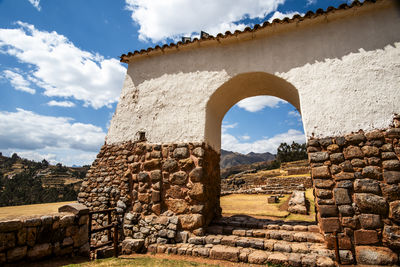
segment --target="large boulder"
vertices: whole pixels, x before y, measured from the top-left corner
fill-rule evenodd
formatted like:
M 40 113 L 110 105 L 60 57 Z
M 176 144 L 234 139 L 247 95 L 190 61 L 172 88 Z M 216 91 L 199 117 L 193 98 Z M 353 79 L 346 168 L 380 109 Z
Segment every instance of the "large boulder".
M 289 201 L 288 206 L 288 210 L 290 213 L 303 214 L 307 214 L 306 200 L 304 191 L 293 191 L 293 192 Z

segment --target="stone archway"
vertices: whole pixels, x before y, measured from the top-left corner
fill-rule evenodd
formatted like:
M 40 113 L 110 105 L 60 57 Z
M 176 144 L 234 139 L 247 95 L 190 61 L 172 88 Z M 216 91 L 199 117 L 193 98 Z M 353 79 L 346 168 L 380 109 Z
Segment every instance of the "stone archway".
M 300 102 L 298 91 L 292 84 L 281 78 L 271 74 L 263 72 L 252 72 L 248 73 L 242 73 L 233 77 L 223 84 L 212 94 L 207 103 L 206 110 L 205 135 L 205 139 L 207 143 L 212 145 L 219 152 L 220 146 L 221 126 L 222 120 L 227 111 L 235 104 L 244 98 L 261 95 L 269 95 L 278 97 L 289 102 L 301 113 Z
M 301 113 L 308 142 L 308 150 L 316 194 L 319 224 L 329 246 L 333 246 L 336 232 L 342 263 L 384 264 L 397 262 L 398 256 L 394 251 L 400 250 L 400 140 L 400 96 L 399 92 L 400 54 L 399 32 L 400 19 L 395 0 L 381 0 L 374 3 L 366 0 L 362 5 L 355 1 L 353 5 L 283 21 L 259 25 L 253 29 L 160 47 L 122 55 L 121 61 L 129 64 L 119 103 L 111 123 L 105 142 L 82 185 L 78 200 L 93 210 L 117 206 L 126 236 L 145 239 L 147 244 L 174 241 L 181 229 L 199 233 L 218 211 L 219 174 L 218 155 L 220 144 L 220 123 L 225 112 L 235 103 L 246 96 L 265 94 L 277 96 L 292 103 Z M 103 218 L 99 217 L 94 220 L 101 225 Z

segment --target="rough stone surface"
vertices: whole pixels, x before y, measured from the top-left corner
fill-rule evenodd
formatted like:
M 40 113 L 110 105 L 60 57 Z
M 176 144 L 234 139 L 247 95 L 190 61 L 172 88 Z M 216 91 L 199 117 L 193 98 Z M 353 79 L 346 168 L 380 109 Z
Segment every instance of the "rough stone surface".
M 359 264 L 372 265 L 392 265 L 397 263 L 398 259 L 398 255 L 388 248 L 382 247 L 361 246 L 357 246 L 355 247 L 357 263 Z

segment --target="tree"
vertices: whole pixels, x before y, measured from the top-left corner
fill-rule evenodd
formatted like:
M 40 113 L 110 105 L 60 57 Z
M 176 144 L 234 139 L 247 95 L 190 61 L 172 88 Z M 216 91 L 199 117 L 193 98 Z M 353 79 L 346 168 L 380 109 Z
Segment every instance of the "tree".
M 306 144 L 299 144 L 295 142 L 292 142 L 291 146 L 286 143 L 281 143 L 277 150 L 277 159 L 281 162 L 287 162 L 301 160 L 303 159 L 307 159 Z
M 43 168 L 47 168 L 49 166 L 49 162 L 45 159 L 43 159 L 41 163 Z

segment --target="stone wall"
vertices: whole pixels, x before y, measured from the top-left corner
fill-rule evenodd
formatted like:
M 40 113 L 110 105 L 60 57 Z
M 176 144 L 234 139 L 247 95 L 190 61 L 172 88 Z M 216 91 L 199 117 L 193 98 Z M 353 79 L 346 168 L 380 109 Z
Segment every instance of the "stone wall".
M 168 242 L 175 238 L 177 231 L 183 230 L 200 233 L 203 229 L 214 217 L 220 214 L 219 200 L 220 190 L 219 163 L 219 154 L 203 143 L 164 144 L 160 145 L 143 142 L 128 142 L 118 145 L 104 145 L 101 150 L 86 177 L 78 197 L 79 202 L 85 204 L 92 210 L 96 210 L 116 207 L 120 216 L 113 218 L 123 224 L 123 231 L 124 237 L 143 238 L 147 244 L 158 242 Z M 105 218 L 100 215 L 94 218 L 94 224 L 104 224 Z M 97 240 L 104 238 L 99 236 Z
M 365 133 L 361 131 L 341 137 L 318 139 L 311 139 L 308 143 L 309 162 L 312 168 L 312 175 L 315 191 L 318 220 L 321 229 L 324 233 L 330 247 L 334 247 L 334 233 L 337 233 L 341 259 L 342 263 L 349 264 L 355 261 L 359 264 L 395 264 L 399 258 L 397 254 L 400 250 L 400 141 L 400 117 L 396 116 L 392 127 L 386 130 L 378 130 Z
M 0 221 L 0 266 L 6 263 L 25 262 L 30 262 L 46 258 L 79 255 L 89 256 L 88 229 L 88 209 L 82 205 L 76 204 L 65 206 L 59 210 L 63 213 L 26 218 L 13 219 Z

